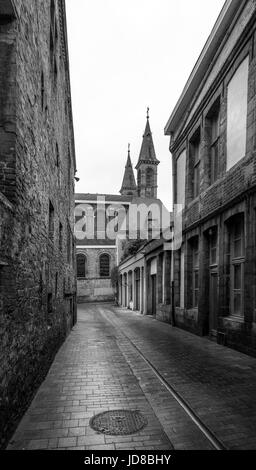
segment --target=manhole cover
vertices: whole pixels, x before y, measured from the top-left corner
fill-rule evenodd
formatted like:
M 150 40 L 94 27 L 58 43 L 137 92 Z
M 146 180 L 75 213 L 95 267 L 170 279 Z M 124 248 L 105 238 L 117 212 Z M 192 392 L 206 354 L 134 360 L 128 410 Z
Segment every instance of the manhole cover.
M 90 420 L 90 425 L 94 430 L 103 434 L 110 435 L 127 435 L 132 434 L 138 432 L 142 429 L 147 425 L 147 421 L 145 417 L 138 411 L 122 410 L 115 410 L 102 413 L 95 416 Z

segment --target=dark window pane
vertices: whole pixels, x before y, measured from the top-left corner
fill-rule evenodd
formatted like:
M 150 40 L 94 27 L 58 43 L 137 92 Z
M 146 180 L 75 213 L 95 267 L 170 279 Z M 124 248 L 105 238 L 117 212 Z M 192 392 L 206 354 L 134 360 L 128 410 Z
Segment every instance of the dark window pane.
M 101 255 L 100 258 L 100 277 L 109 277 L 110 273 L 110 260 L 109 255 L 105 254 L 107 255 Z
M 194 274 L 194 288 L 197 289 L 199 288 L 199 275 L 198 271 L 195 271 Z
M 237 315 L 241 315 L 242 313 L 242 302 L 241 293 L 235 293 L 234 296 L 234 314 Z
M 219 165 L 219 142 L 218 140 L 212 145 L 211 150 L 211 184 L 212 184 L 216 181 L 218 177 Z
M 237 258 L 242 256 L 242 240 L 240 239 L 234 241 L 234 258 Z
M 235 265 L 234 268 L 234 289 L 237 290 L 241 290 L 242 286 L 242 266 L 240 265 Z
M 198 306 L 198 291 L 197 289 L 194 293 L 194 306 L 192 307 L 197 308 Z
M 211 251 L 211 263 L 212 265 L 217 263 L 217 250 L 216 248 L 212 248 Z
M 84 255 L 80 254 L 78 254 L 77 257 L 77 277 L 80 278 L 85 278 L 86 276 L 86 259 Z
M 199 195 L 200 189 L 200 166 L 199 164 L 195 167 L 194 168 L 194 197 L 197 197 Z

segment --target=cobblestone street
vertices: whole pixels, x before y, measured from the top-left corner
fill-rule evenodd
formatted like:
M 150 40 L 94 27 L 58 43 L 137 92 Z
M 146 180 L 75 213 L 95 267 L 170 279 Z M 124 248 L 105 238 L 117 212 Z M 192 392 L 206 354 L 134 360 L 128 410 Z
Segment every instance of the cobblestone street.
M 108 449 L 143 449 L 147 450 L 192 449 L 214 449 L 214 444 L 168 390 L 168 384 L 183 400 L 202 424 L 225 449 L 256 449 L 256 359 L 218 345 L 205 338 L 200 338 L 155 320 L 151 317 L 144 317 L 136 313 L 101 304 L 89 305 L 79 306 L 77 324 L 58 353 L 47 377 L 17 429 L 9 444 L 8 449 L 79 449 L 87 450 Z M 127 436 L 111 436 L 98 433 L 89 426 L 90 418 L 101 412 L 121 409 L 139 410 L 147 419 L 148 424 L 141 432 Z

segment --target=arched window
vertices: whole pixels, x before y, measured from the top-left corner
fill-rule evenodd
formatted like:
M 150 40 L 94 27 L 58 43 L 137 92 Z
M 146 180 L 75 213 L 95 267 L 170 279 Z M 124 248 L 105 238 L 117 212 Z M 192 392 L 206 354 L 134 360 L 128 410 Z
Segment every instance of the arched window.
M 85 278 L 86 276 L 86 271 L 87 259 L 85 255 L 83 254 L 77 254 L 76 260 L 77 264 L 77 278 Z
M 152 168 L 147 168 L 146 173 L 146 186 L 148 186 L 149 187 L 154 185 L 154 172 Z
M 110 256 L 107 254 L 103 254 L 101 255 L 100 256 L 100 277 L 109 277 L 110 275 Z

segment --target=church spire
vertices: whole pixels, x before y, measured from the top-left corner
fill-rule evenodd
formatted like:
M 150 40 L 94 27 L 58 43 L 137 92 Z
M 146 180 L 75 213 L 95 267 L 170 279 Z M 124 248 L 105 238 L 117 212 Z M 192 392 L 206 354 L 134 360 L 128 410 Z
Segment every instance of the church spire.
M 123 179 L 122 187 L 120 191 L 121 195 L 126 196 L 133 195 L 131 196 L 136 196 L 137 194 L 137 188 L 134 175 L 130 154 L 130 144 L 128 144 L 128 153 L 127 162 L 125 167 L 125 171 Z
M 138 196 L 140 197 L 157 198 L 157 166 L 159 165 L 160 161 L 157 159 L 154 146 L 152 134 L 149 121 L 149 108 L 147 108 L 147 117 L 146 126 L 144 134 L 141 148 L 137 165 L 136 164 L 137 176 Z
M 154 146 L 152 134 L 149 121 L 149 108 L 147 108 L 147 119 L 145 131 L 143 137 L 143 139 L 140 153 L 138 162 L 136 168 L 138 170 L 142 163 L 149 163 L 157 165 L 160 163 L 159 160 L 157 160 Z

